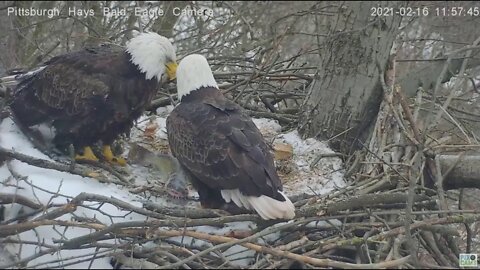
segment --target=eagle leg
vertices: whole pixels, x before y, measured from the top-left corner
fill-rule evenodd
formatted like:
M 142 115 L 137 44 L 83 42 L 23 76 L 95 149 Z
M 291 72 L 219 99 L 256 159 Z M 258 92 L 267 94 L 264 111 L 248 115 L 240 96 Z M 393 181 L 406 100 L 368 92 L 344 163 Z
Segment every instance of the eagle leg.
M 84 150 L 83 155 L 79 155 L 77 154 L 75 158 L 77 160 L 86 160 L 95 161 L 99 161 L 99 160 L 95 155 L 92 150 L 91 147 L 87 146 L 88 147 L 84 147 Z
M 202 207 L 204 208 L 217 209 L 222 209 L 225 203 L 224 199 L 223 199 L 219 190 L 212 189 L 210 188 L 206 185 L 200 182 L 199 180 L 192 178 L 193 179 L 192 183 L 195 188 L 196 188 L 199 195 L 199 199 Z
M 103 154 L 106 160 L 110 162 L 111 163 L 116 164 L 122 166 L 126 166 L 127 163 L 125 159 L 121 157 L 115 156 L 112 151 L 110 145 L 104 145 L 103 148 Z

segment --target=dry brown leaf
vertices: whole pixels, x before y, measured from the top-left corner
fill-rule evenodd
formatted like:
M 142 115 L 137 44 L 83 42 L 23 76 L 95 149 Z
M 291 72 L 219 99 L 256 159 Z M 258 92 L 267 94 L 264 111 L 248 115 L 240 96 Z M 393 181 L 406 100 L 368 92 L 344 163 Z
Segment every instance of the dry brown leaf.
M 155 121 L 150 121 L 146 127 L 144 132 L 143 135 L 146 138 L 150 140 L 155 140 L 156 136 L 156 132 L 157 132 L 159 126 L 158 125 Z
M 293 155 L 293 146 L 289 144 L 285 143 L 275 143 L 273 147 L 274 149 L 274 155 L 276 160 L 284 160 L 291 159 Z

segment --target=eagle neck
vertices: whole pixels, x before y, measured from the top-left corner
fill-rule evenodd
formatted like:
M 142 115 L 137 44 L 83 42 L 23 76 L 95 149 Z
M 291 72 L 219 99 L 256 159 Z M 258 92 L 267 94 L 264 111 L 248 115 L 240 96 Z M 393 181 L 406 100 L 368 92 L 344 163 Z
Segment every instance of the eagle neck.
M 191 102 L 191 101 L 207 99 L 214 97 L 217 98 L 224 95 L 216 88 L 212 87 L 202 87 L 191 91 L 185 95 L 182 96 L 180 101 L 183 103 L 184 102 Z

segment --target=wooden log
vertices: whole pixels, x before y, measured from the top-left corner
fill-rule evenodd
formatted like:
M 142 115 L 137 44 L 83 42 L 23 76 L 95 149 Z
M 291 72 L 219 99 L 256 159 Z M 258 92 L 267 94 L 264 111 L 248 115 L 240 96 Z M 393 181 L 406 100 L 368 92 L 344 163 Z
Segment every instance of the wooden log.
M 439 159 L 443 177 L 443 186 L 445 190 L 453 189 L 466 188 L 480 188 L 480 154 L 463 155 L 465 156 L 459 158 L 459 155 L 439 155 L 435 158 Z M 449 173 L 448 170 L 453 166 L 454 166 Z M 445 174 L 448 172 L 447 176 Z

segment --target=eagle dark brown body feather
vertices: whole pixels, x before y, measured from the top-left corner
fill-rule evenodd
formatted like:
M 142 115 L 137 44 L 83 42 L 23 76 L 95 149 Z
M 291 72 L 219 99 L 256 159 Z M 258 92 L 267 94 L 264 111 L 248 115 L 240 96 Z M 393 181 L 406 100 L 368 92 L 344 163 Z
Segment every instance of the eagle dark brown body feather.
M 58 56 L 45 63 L 45 68 L 33 74 L 21 79 L 10 105 L 17 118 L 27 126 L 31 126 L 42 123 L 50 123 L 55 129 L 54 143 L 61 148 L 72 143 L 76 148 L 92 145 L 100 139 L 105 144 L 110 144 L 122 133 L 129 133 L 134 121 L 144 112 L 144 108 L 152 99 L 159 84 L 156 79 L 145 80 L 145 74 L 140 72 L 135 65 L 130 62 L 130 55 L 123 50 L 105 46 L 103 47 L 87 49 L 74 53 Z
M 219 207 L 225 203 L 219 190 L 232 189 L 239 189 L 242 194 L 249 196 L 258 196 L 265 195 L 280 201 L 286 200 L 278 191 L 282 191 L 282 184 L 276 172 L 272 155 L 260 132 L 249 116 L 244 114 L 240 106 L 224 97 L 217 88 L 201 88 L 183 97 L 180 104 L 173 110 L 167 119 L 167 127 L 169 143 L 172 153 L 179 161 L 187 172 L 189 172 L 192 183 L 199 193 L 201 204 L 206 207 Z

